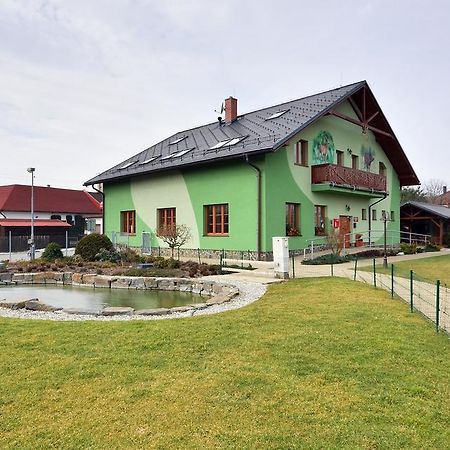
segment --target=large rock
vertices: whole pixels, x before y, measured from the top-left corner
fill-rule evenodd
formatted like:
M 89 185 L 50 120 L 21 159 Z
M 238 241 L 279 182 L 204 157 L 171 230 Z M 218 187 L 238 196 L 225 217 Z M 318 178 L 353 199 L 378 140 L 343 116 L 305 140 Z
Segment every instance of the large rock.
M 178 290 L 181 292 L 192 292 L 192 281 L 187 279 L 180 279 L 177 284 L 178 284 L 177 289 Z
M 175 290 L 175 284 L 174 280 L 170 279 L 168 279 L 158 278 L 158 289 L 160 290 L 164 290 L 171 291 Z
M 219 294 L 211 298 L 206 302 L 208 306 L 212 305 L 221 304 L 230 301 L 230 297 L 227 295 L 223 294 Z
M 200 296 L 203 292 L 203 283 L 199 282 L 192 284 L 192 290 L 191 292 L 195 294 L 200 294 Z
M 26 303 L 29 300 L 16 300 L 0 299 L 0 307 L 4 308 L 13 309 L 22 309 L 25 307 Z
M 40 311 L 51 312 L 60 310 L 63 308 L 58 307 L 54 307 L 46 304 L 42 302 L 38 299 L 30 299 L 32 300 L 28 300 L 25 304 L 25 309 L 35 311 Z
M 46 273 L 45 271 L 46 283 L 48 284 L 52 284 L 63 281 L 63 273 L 60 272 L 48 271 Z
M 130 285 L 130 289 L 146 289 L 144 278 L 140 277 L 133 277 L 131 280 Z
M 0 273 L 0 281 L 3 282 L 11 282 L 12 280 L 12 274 L 10 273 Z
M 82 284 L 83 280 L 83 273 L 76 272 L 78 273 L 72 273 L 72 284 Z
M 23 275 L 23 279 L 22 283 L 25 284 L 33 284 L 34 282 L 34 275 L 36 274 L 30 273 L 24 273 Z
M 63 284 L 66 285 L 71 285 L 72 283 L 72 272 L 64 272 L 63 275 Z
M 150 277 L 144 277 L 143 280 L 144 280 L 145 288 L 148 289 L 158 289 L 158 281 L 156 278 Z
M 134 309 L 130 307 L 105 307 L 101 312 L 101 314 L 105 316 L 126 315 L 132 315 L 134 311 Z
M 130 285 L 131 281 L 131 278 L 129 277 L 117 277 L 117 279 L 111 282 L 111 288 L 119 288 L 128 289 Z
M 83 285 L 88 285 L 92 286 L 94 285 L 94 281 L 97 276 L 98 275 L 92 274 L 84 274 L 83 277 L 82 281 Z
M 33 276 L 33 283 L 36 284 L 45 284 L 46 282 L 46 275 L 44 272 L 40 272 L 38 273 L 34 273 Z
M 169 314 L 170 312 L 171 311 L 167 308 L 158 308 L 154 309 L 147 309 L 139 310 L 135 311 L 135 314 L 138 315 L 153 315 L 157 316 Z
M 171 313 L 182 313 L 190 311 L 191 311 L 194 309 L 190 306 L 180 306 L 178 307 L 174 307 L 170 309 Z
M 26 274 L 20 273 L 14 273 L 12 277 L 12 281 L 18 283 L 23 283 L 25 275 Z
M 205 303 L 197 303 L 193 304 L 187 305 L 193 308 L 194 309 L 200 310 L 203 309 L 207 308 L 208 305 Z
M 100 275 L 96 275 L 94 279 L 94 284 L 96 288 L 110 288 L 111 286 L 111 278 L 110 276 Z
M 215 283 L 207 281 L 204 281 L 203 284 L 203 289 L 201 293 L 203 295 L 212 295 L 214 291 L 214 285 Z
M 73 315 L 97 315 L 97 313 L 89 311 L 79 309 L 75 308 L 63 308 L 61 312 Z

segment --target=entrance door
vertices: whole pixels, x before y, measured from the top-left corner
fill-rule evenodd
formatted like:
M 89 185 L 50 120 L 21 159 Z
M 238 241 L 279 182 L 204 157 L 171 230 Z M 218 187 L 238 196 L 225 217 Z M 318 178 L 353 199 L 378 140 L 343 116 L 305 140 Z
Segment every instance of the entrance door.
M 349 216 L 341 216 L 343 215 L 339 216 L 340 223 L 339 230 L 339 239 L 342 246 L 345 242 L 345 247 L 347 250 L 350 246 L 350 241 L 351 221 L 351 217 Z

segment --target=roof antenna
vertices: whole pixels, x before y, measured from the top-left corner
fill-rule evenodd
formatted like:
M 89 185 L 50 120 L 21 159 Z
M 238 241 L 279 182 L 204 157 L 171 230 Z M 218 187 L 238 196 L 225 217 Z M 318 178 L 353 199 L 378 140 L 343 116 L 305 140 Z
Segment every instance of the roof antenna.
M 225 110 L 225 106 L 223 102 L 222 103 L 220 109 L 220 111 L 216 110 L 213 111 L 222 115 Z M 223 125 L 222 124 L 223 119 L 220 115 L 218 118 L 219 126 Z

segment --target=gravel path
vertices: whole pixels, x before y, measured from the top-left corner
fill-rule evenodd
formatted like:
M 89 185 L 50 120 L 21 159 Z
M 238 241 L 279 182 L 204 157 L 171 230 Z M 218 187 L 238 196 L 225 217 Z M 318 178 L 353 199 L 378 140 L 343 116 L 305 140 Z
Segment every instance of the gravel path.
M 118 321 L 141 320 L 165 320 L 220 313 L 225 311 L 237 309 L 252 303 L 262 297 L 266 291 L 266 285 L 260 283 L 244 282 L 243 281 L 227 280 L 226 284 L 236 286 L 241 293 L 229 302 L 217 305 L 213 305 L 201 310 L 194 310 L 182 313 L 175 313 L 159 316 L 145 316 L 135 315 L 113 316 L 99 316 L 84 314 L 68 314 L 60 311 L 50 312 L 31 311 L 23 309 L 13 310 L 5 308 L 0 308 L 0 317 L 41 320 L 66 321 Z M 220 282 L 224 282 L 224 278 L 211 276 L 204 278 Z

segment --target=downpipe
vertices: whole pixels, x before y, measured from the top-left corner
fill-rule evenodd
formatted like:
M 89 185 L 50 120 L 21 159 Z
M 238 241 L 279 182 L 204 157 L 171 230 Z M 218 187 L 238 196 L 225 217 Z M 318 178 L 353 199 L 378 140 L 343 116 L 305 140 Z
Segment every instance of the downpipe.
M 261 169 L 257 166 L 250 162 L 247 153 L 244 156 L 246 163 L 256 171 L 257 177 L 257 259 L 260 260 L 261 258 L 261 252 L 262 244 L 261 246 L 262 236 L 261 224 L 262 204 L 261 206 L 262 200 L 262 182 Z

